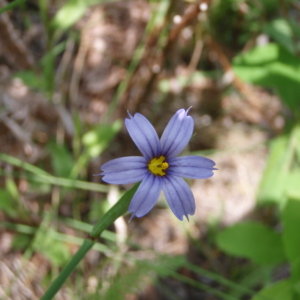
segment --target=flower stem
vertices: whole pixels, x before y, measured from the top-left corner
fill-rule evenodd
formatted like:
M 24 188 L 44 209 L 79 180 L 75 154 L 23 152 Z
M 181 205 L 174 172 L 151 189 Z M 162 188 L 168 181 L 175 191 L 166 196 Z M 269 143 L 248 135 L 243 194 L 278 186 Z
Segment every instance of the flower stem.
M 77 252 L 63 269 L 59 275 L 52 283 L 44 295 L 41 299 L 42 300 L 48 300 L 52 299 L 59 290 L 66 280 L 72 273 L 81 260 L 82 260 L 87 252 L 91 249 L 95 242 L 91 240 L 87 239 L 85 239 L 82 245 Z
M 140 183 L 138 183 L 124 194 L 121 198 L 102 218 L 93 228 L 89 236 L 89 238 L 85 239 L 82 245 L 66 266 L 63 269 L 56 279 L 53 281 L 41 300 L 49 300 L 53 298 L 65 282 L 75 269 L 76 267 L 86 254 L 93 246 L 96 242 L 96 240 L 106 228 L 108 228 L 116 219 L 124 214 L 127 210 L 130 202 Z

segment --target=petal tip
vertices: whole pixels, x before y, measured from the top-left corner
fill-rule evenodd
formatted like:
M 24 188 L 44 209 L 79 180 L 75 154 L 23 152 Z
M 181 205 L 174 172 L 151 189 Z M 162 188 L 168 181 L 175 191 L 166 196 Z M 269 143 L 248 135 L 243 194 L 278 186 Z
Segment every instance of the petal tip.
M 191 105 L 186 111 L 186 115 L 187 115 L 189 111 L 192 107 Z
M 129 120 L 134 117 L 130 114 L 129 110 L 127 110 L 127 113 L 130 118 Z M 125 120 L 126 120 L 126 119 L 125 118 Z
M 104 174 L 104 172 L 102 172 L 100 173 L 91 175 L 94 176 L 103 176 Z
M 135 214 L 133 212 L 128 222 L 129 224 L 131 221 L 135 216 Z

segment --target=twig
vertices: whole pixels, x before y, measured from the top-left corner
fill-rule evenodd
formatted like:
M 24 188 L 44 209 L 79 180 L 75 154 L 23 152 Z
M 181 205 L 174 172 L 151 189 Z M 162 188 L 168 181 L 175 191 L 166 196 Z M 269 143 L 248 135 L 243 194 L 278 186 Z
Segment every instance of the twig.
M 176 23 L 170 32 L 165 46 L 161 55 L 157 57 L 155 63 L 159 71 L 161 70 L 166 58 L 169 54 L 174 44 L 183 28 L 184 28 L 197 18 L 200 11 L 200 5 L 202 1 L 197 1 L 197 2 L 188 6 L 183 15 L 180 22 Z M 148 81 L 147 85 L 144 90 L 137 103 L 145 102 L 150 96 L 159 73 L 159 72 L 152 71 L 151 75 Z
M 5 11 L 8 5 L 5 0 L 0 0 L 0 7 L 3 9 L 0 9 L 0 25 L 1 30 L 0 31 L 0 47 L 10 62 L 15 68 L 20 69 L 33 68 L 34 63 L 34 59 L 31 53 L 27 49 L 27 47 L 23 41 L 21 36 L 19 32 L 15 28 L 8 15 Z

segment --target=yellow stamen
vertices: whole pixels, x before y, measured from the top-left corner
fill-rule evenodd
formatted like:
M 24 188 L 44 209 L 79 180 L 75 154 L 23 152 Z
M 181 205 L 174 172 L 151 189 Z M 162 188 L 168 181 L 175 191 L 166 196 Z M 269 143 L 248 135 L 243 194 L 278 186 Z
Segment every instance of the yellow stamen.
M 163 156 L 158 157 L 160 158 L 153 158 L 148 164 L 148 168 L 151 173 L 158 176 L 162 176 L 166 175 L 166 172 L 165 172 L 168 168 L 169 166 L 167 162 L 165 162 L 165 159 L 167 159 Z

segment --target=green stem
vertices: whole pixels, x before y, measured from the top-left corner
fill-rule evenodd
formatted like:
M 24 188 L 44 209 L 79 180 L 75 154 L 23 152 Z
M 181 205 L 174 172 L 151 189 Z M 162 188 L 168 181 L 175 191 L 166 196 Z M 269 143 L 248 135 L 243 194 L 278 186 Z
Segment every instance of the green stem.
M 137 183 L 121 197 L 121 199 L 107 212 L 97 224 L 95 224 L 90 234 L 91 238 L 96 238 L 100 236 L 103 231 L 107 228 L 119 217 L 126 213 L 129 204 L 132 198 L 140 184 L 141 183 Z
M 91 240 L 87 239 L 86 239 L 75 255 L 73 257 L 69 263 L 65 266 L 59 275 L 52 283 L 44 295 L 41 299 L 42 300 L 48 300 L 53 298 L 62 286 L 66 280 L 72 273 L 81 260 L 83 259 L 87 252 L 91 249 L 95 242 Z
M 93 246 L 95 244 L 96 240 L 106 228 L 108 228 L 116 219 L 124 214 L 127 210 L 130 202 L 140 183 L 138 183 L 124 194 L 121 198 L 102 218 L 93 228 L 88 239 L 85 239 L 82 245 L 77 252 L 69 262 L 63 269 L 56 279 L 52 283 L 44 295 L 40 300 L 49 300 L 53 298 L 65 282 L 75 269 L 76 267 L 86 254 Z

